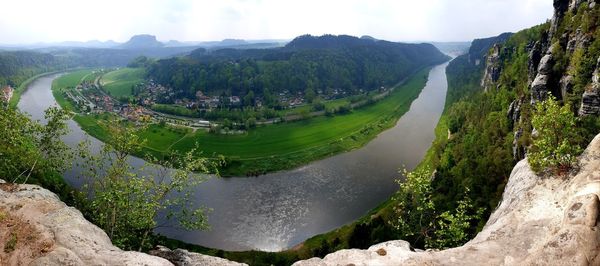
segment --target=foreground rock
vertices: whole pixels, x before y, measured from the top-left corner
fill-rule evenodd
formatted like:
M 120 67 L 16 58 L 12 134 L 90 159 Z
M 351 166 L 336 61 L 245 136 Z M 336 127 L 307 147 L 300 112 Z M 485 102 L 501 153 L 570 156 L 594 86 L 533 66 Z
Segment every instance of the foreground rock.
M 315 265 L 493 265 L 600 265 L 600 229 L 598 225 L 598 216 L 600 205 L 600 134 L 590 144 L 580 159 L 580 169 L 578 173 L 567 176 L 539 176 L 533 173 L 525 160 L 518 163 L 514 168 L 504 192 L 501 204 L 493 213 L 482 231 L 472 240 L 463 246 L 441 251 L 412 252 L 407 242 L 401 240 L 382 243 L 371 247 L 367 250 L 342 250 L 328 255 L 323 259 L 315 258 L 295 263 L 294 266 Z
M 67 206 L 53 193 L 36 185 L 22 185 L 8 184 L 0 180 L 0 235 L 0 265 L 149 265 L 174 265 L 166 259 L 138 252 L 123 251 L 113 245 L 105 232 L 85 219 L 77 209 Z M 179 265 L 242 265 L 222 259 L 186 252 L 190 259 Z

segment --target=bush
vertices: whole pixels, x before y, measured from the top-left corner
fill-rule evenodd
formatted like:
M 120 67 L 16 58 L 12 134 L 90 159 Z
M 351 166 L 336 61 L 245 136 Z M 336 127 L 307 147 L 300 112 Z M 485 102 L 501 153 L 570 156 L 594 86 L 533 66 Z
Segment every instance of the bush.
M 547 169 L 563 172 L 567 171 L 573 167 L 576 162 L 576 156 L 580 154 L 582 150 L 577 143 L 578 136 L 576 125 L 576 119 L 568 103 L 561 107 L 554 97 L 550 95 L 546 101 L 538 103 L 534 112 L 532 120 L 532 124 L 537 133 L 533 135 L 532 145 L 528 153 L 528 161 L 534 171 L 539 173 Z

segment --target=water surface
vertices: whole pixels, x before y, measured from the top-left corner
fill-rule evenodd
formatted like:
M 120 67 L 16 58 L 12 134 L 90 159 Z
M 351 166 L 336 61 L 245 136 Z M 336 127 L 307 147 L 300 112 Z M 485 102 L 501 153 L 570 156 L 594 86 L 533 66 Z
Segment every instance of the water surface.
M 382 133 L 362 148 L 314 162 L 293 170 L 277 172 L 257 177 L 243 178 L 213 178 L 196 188 L 195 201 L 214 210 L 209 215 L 210 231 L 188 231 L 171 228 L 162 228 L 157 231 L 162 234 L 191 243 L 228 250 L 245 250 L 254 249 L 274 251 L 289 248 L 313 236 L 333 229 L 357 219 L 390 197 L 398 188 L 394 180 L 398 178 L 398 169 L 404 166 L 410 170 L 420 162 L 434 138 L 434 129 L 443 110 L 447 88 L 446 63 L 432 68 L 426 86 L 407 112 L 394 127 Z M 56 103 L 50 90 L 52 81 L 59 75 L 50 75 L 34 81 L 22 96 L 18 107 L 36 119 L 43 119 L 43 110 Z M 68 122 L 72 132 L 64 139 L 72 145 L 88 137 L 96 149 L 101 143 L 90 137 L 73 121 Z M 79 187 L 84 180 L 78 178 L 78 169 L 73 169 L 64 174 L 68 184 Z M 132 157 L 129 162 L 137 166 L 142 165 L 144 160 Z

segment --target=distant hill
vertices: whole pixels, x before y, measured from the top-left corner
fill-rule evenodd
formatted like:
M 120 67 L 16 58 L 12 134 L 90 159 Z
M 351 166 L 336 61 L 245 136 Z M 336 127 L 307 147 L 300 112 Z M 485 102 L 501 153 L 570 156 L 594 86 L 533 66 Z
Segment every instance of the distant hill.
M 374 42 L 372 39 L 368 39 L 358 38 L 352 36 L 346 35 L 338 35 L 340 36 L 330 35 L 317 36 L 307 35 L 304 35 L 297 37 L 284 47 L 291 50 L 296 49 L 334 49 L 347 48 L 364 45 L 370 45 Z
M 399 80 L 412 74 L 418 69 L 444 62 L 448 58 L 431 44 L 412 44 L 383 41 L 376 41 L 345 35 L 336 36 L 332 35 L 316 36 L 304 35 L 296 38 L 283 47 L 264 49 L 235 49 L 231 48 L 215 50 L 201 48 L 194 51 L 187 57 L 160 60 L 148 69 L 149 76 L 160 83 L 173 89 L 177 97 L 194 98 L 198 89 L 207 94 L 222 93 L 229 95 L 244 96 L 251 92 L 257 96 L 270 99 L 274 93 L 287 91 L 293 93 L 302 93 L 307 90 L 324 91 L 331 89 L 341 89 L 350 93 L 356 93 L 360 90 L 372 90 L 395 85 Z
M 143 49 L 156 48 L 160 48 L 165 46 L 166 45 L 161 42 L 157 41 L 156 37 L 152 35 L 143 34 L 141 35 L 137 35 L 133 36 L 130 40 L 123 44 L 119 46 L 118 47 L 118 48 L 127 49 Z
M 513 33 L 503 33 L 499 35 L 494 37 L 477 39 L 473 40 L 470 48 L 468 53 L 471 61 L 478 59 L 483 59 L 493 45 L 499 43 L 503 43 L 515 34 Z
M 377 41 L 377 39 L 371 36 L 367 35 L 363 35 L 362 37 L 361 35 L 361 39 L 375 41 Z
M 430 43 L 432 44 L 441 51 L 446 54 L 457 56 L 467 53 L 471 45 L 471 42 L 434 42 Z

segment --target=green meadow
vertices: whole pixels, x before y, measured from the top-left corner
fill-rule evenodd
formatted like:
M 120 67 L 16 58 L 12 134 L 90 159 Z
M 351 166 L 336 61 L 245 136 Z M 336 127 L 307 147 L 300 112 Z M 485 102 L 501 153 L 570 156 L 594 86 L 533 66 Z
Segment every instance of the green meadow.
M 103 75 L 100 81 L 101 85 L 105 91 L 107 91 L 111 96 L 119 98 L 120 97 L 127 97 L 132 95 L 132 87 L 137 84 L 143 81 L 145 73 L 145 68 L 122 68 Z
M 382 131 L 395 125 L 397 119 L 405 113 L 424 87 L 426 82 L 429 69 L 424 69 L 414 75 L 387 97 L 375 103 L 362 107 L 344 115 L 314 117 L 306 120 L 261 126 L 239 135 L 226 135 L 214 134 L 201 130 L 194 131 L 153 124 L 138 133 L 148 141 L 142 151 L 160 157 L 175 152 L 187 152 L 198 144 L 201 152 L 200 156 L 212 157 L 222 154 L 226 159 L 226 165 L 220 170 L 223 176 L 234 176 L 253 175 L 296 167 L 334 154 L 359 148 L 375 137 Z M 106 139 L 105 129 L 102 125 L 111 115 L 78 115 L 75 119 L 86 132 L 102 140 Z M 84 78 L 86 74 L 83 70 L 59 77 L 53 84 L 53 90 L 57 92 L 62 88 L 74 86 Z M 54 94 L 61 106 L 69 106 L 59 93 Z M 115 77 L 114 71 L 103 76 L 103 80 L 109 75 Z M 129 70 L 117 70 L 121 73 L 133 71 Z

